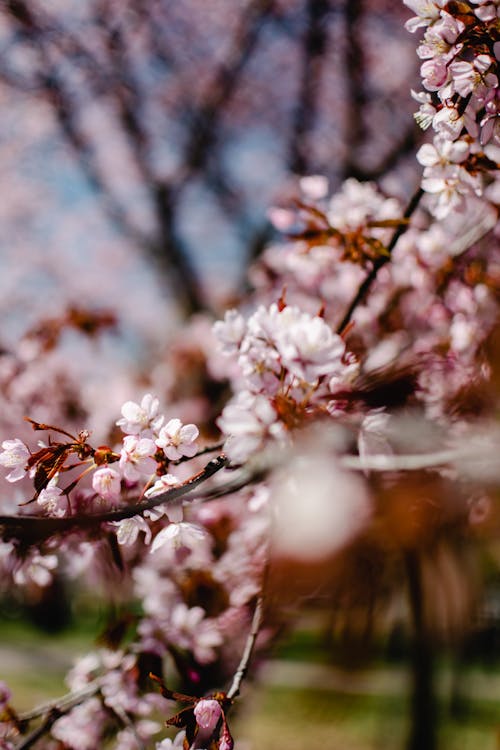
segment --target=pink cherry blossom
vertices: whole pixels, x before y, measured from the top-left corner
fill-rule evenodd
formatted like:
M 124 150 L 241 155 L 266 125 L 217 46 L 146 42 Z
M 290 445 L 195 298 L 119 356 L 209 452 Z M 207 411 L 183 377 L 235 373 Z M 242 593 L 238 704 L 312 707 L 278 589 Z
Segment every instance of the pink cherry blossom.
M 491 67 L 493 60 L 489 55 L 481 54 L 476 57 L 472 62 L 461 60 L 451 63 L 449 69 L 452 79 L 452 84 L 453 88 L 460 96 L 465 97 L 472 93 L 476 88 L 483 85 L 488 88 L 496 88 L 498 85 L 498 80 L 496 75 L 487 72 Z
M 225 312 L 224 320 L 215 322 L 213 326 L 213 332 L 219 343 L 223 354 L 232 354 L 238 350 L 242 341 L 245 332 L 246 326 L 243 316 L 237 311 L 232 309 Z
M 68 510 L 68 502 L 61 488 L 57 486 L 58 476 L 51 479 L 45 488 L 41 490 L 37 498 L 37 503 L 50 515 L 57 517 L 61 517 L 66 515 Z
M 326 197 L 328 193 L 328 179 L 322 175 L 311 175 L 306 177 L 302 177 L 299 182 L 301 190 L 305 194 L 307 198 L 317 201 Z
M 342 358 L 345 351 L 345 344 L 341 337 L 334 333 L 328 324 L 321 318 L 317 316 L 311 316 L 306 313 L 298 313 L 293 322 L 285 331 L 281 332 L 277 342 L 283 366 L 293 375 L 308 383 L 314 383 L 320 376 L 341 372 L 343 367 Z
M 52 571 L 55 571 L 58 565 L 58 560 L 56 555 L 49 554 L 43 555 L 36 551 L 32 551 L 22 562 L 14 572 L 13 577 L 15 584 L 22 585 L 33 582 L 39 586 L 44 587 L 50 584 L 53 578 Z
M 444 85 L 448 78 L 448 68 L 445 61 L 440 58 L 433 58 L 435 59 L 425 61 L 422 65 L 420 70 L 424 86 L 429 91 L 437 91 Z
M 91 698 L 72 709 L 70 713 L 58 719 L 54 724 L 52 731 L 53 736 L 68 747 L 74 750 L 94 750 L 99 744 L 101 733 L 106 717 L 105 712 L 98 698 Z
M 419 28 L 423 26 L 427 26 L 438 19 L 440 14 L 440 9 L 443 3 L 439 0 L 403 0 L 405 5 L 406 5 L 417 14 L 406 22 L 406 27 L 410 32 L 414 32 Z
M 11 440 L 6 440 L 2 442 L 2 446 L 3 450 L 0 454 L 0 464 L 7 468 L 12 469 L 5 478 L 10 482 L 15 482 L 23 478 L 26 472 L 26 464 L 30 456 L 30 452 L 24 443 L 20 439 L 16 438 Z
M 96 493 L 104 499 L 115 503 L 120 497 L 121 485 L 121 479 L 120 475 L 117 471 L 106 465 L 101 467 L 94 472 L 92 479 L 92 486 Z
M 207 543 L 209 538 L 206 531 L 201 527 L 195 524 L 184 522 L 178 523 L 171 523 L 159 532 L 156 536 L 151 547 L 151 553 L 154 553 L 165 545 L 174 551 L 178 551 L 183 549 L 189 552 L 190 549 Z
M 222 710 L 219 701 L 212 699 L 201 699 L 196 705 L 194 709 L 194 714 L 198 725 L 202 728 L 210 731 L 214 731 L 221 716 Z
M 141 531 L 144 532 L 144 544 L 149 545 L 152 535 L 151 529 L 143 517 L 138 515 L 131 518 L 124 519 L 113 524 L 118 527 L 117 536 L 117 540 L 120 545 L 130 546 L 135 543 Z
M 122 431 L 129 435 L 137 435 L 150 436 L 152 430 L 157 430 L 161 425 L 162 417 L 158 415 L 159 407 L 159 400 L 148 393 L 143 396 L 140 404 L 132 401 L 128 401 L 123 405 L 121 411 L 123 417 L 116 422 L 117 426 L 121 427 Z
M 156 472 L 156 463 L 153 457 L 156 452 L 156 446 L 152 439 L 148 438 L 140 438 L 134 435 L 129 435 L 124 438 L 123 443 L 123 447 L 121 451 L 119 465 L 123 473 L 124 478 L 132 482 L 136 481 L 145 476 L 150 476 Z
M 243 462 L 253 453 L 263 446 L 267 437 L 285 437 L 277 418 L 276 410 L 265 396 L 253 394 L 247 391 L 242 391 L 226 405 L 217 421 L 219 427 L 225 435 L 229 438 L 225 445 L 225 450 L 231 461 L 237 464 Z
M 195 424 L 191 424 L 183 425 L 179 419 L 175 418 L 170 420 L 166 425 L 162 427 L 156 440 L 156 445 L 163 450 L 168 459 L 172 461 L 176 461 L 183 457 L 193 457 L 197 451 L 197 447 L 195 442 L 199 435 L 199 431 Z

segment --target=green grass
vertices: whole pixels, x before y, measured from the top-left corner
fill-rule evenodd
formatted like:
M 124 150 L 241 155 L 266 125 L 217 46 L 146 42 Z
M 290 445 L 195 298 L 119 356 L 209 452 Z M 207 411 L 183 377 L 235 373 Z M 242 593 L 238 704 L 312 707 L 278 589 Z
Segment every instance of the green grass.
M 318 633 L 306 628 L 293 634 L 273 655 L 280 660 L 253 685 L 244 684 L 242 698 L 231 715 L 231 726 L 237 741 L 236 750 L 369 750 L 403 750 L 408 735 L 409 693 L 406 664 L 402 661 L 396 666 L 374 660 L 367 668 L 352 671 L 329 667 L 325 662 L 325 652 Z M 93 610 L 78 625 L 53 636 L 44 633 L 22 620 L 9 619 L 0 623 L 0 678 L 6 680 L 13 692 L 13 706 L 22 711 L 66 692 L 64 677 L 74 658 L 95 647 L 95 639 L 104 624 L 103 612 Z M 451 716 L 449 709 L 450 661 L 443 657 L 438 668 L 440 704 L 439 727 L 439 750 L 498 750 L 500 746 L 500 671 L 471 665 L 461 672 L 461 692 L 464 697 L 458 719 Z M 279 663 L 291 668 L 298 679 L 288 681 L 279 675 Z M 322 682 L 322 674 L 330 678 Z
M 280 748 L 288 750 L 303 750 L 313 748 L 324 750 L 400 750 L 404 748 L 409 729 L 406 696 L 355 696 L 327 691 L 309 690 L 294 690 L 274 687 L 264 689 L 250 701 L 251 710 L 241 714 L 235 724 L 235 734 L 255 749 Z M 497 750 L 500 724 L 500 711 L 497 702 L 482 702 L 469 703 L 467 721 L 454 721 L 442 711 L 441 722 L 439 726 L 439 747 L 443 750 Z

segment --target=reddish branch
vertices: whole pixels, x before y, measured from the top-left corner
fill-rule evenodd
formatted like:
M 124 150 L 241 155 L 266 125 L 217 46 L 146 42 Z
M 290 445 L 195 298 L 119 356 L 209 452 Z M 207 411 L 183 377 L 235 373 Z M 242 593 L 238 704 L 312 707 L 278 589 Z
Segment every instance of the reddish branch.
M 337 329 L 337 333 L 342 333 L 350 321 L 355 310 L 364 300 L 376 277 L 379 271 L 384 265 L 390 261 L 394 249 L 399 239 L 408 227 L 408 223 L 400 223 L 397 228 L 387 248 L 387 254 L 381 255 L 374 261 L 370 271 L 360 286 Z M 418 206 L 423 195 L 423 191 L 420 187 L 412 197 L 403 215 L 404 219 L 409 220 Z
M 97 527 L 102 523 L 120 521 L 135 516 L 160 505 L 171 503 L 188 494 L 205 482 L 209 478 L 228 465 L 228 460 L 225 455 L 221 454 L 207 463 L 204 469 L 184 482 L 164 492 L 155 495 L 149 499 L 121 509 L 94 514 L 79 514 L 69 517 L 56 518 L 35 516 L 0 516 L 0 527 L 3 527 L 4 535 L 11 537 L 22 536 L 23 542 L 27 544 L 41 541 L 55 534 L 80 529 L 92 529 Z

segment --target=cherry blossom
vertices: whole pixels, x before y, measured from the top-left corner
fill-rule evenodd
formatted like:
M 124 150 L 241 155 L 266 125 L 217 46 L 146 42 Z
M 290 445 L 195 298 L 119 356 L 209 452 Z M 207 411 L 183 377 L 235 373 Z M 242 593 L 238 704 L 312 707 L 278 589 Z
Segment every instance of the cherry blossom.
M 99 742 L 103 725 L 106 719 L 106 715 L 99 698 L 91 698 L 79 706 L 74 707 L 69 714 L 58 719 L 53 726 L 52 733 L 55 738 L 73 750 L 93 750 Z
M 37 503 L 50 515 L 57 517 L 62 517 L 68 512 L 68 502 L 63 493 L 63 491 L 58 485 L 59 476 L 56 476 L 50 480 L 46 487 L 41 490 L 37 498 Z
M 220 704 L 217 700 L 209 699 L 201 699 L 196 705 L 194 709 L 194 715 L 199 726 L 210 731 L 214 731 L 222 714 L 222 710 Z
M 15 482 L 23 478 L 26 472 L 26 464 L 30 455 L 28 448 L 19 438 L 9 440 L 2 441 L 2 452 L 0 452 L 0 464 L 4 467 L 12 470 L 4 477 L 10 482 Z
M 183 457 L 193 457 L 197 450 L 196 441 L 199 435 L 199 431 L 195 424 L 191 424 L 183 425 L 180 419 L 175 418 L 168 421 L 160 430 L 158 438 L 156 440 L 156 445 L 163 450 L 169 460 L 174 461 L 181 459 Z
M 183 747 L 185 736 L 185 731 L 183 730 L 178 733 L 174 739 L 166 738 L 164 739 L 156 745 L 156 750 L 176 750 Z
M 163 420 L 162 416 L 158 414 L 159 410 L 159 399 L 148 393 L 143 396 L 140 404 L 132 401 L 128 401 L 123 405 L 121 411 L 123 417 L 115 423 L 128 435 L 137 435 L 141 434 L 144 437 L 150 437 L 153 431 L 157 431 L 160 427 Z
M 445 4 L 440 0 L 403 0 L 405 5 L 406 5 L 417 14 L 417 15 L 406 22 L 406 28 L 412 32 L 423 26 L 427 26 L 437 20 L 440 16 L 440 8 Z
M 92 480 L 92 486 L 96 493 L 106 500 L 113 502 L 115 502 L 119 499 L 121 490 L 121 478 L 120 473 L 108 466 L 102 466 L 93 473 Z
M 132 482 L 138 480 L 142 477 L 154 474 L 156 469 L 156 463 L 153 458 L 156 451 L 156 446 L 152 439 L 148 438 L 140 438 L 134 435 L 124 437 L 123 446 L 121 451 L 119 464 L 125 479 Z
M 253 453 L 264 446 L 267 437 L 285 437 L 285 432 L 276 420 L 276 410 L 265 396 L 254 394 L 248 391 L 242 391 L 224 408 L 218 420 L 218 425 L 222 431 L 229 439 L 225 445 L 225 450 L 232 461 L 237 464 L 243 462 Z
M 33 551 L 18 566 L 13 575 L 14 581 L 19 585 L 26 584 L 32 582 L 42 587 L 47 586 L 52 580 L 52 571 L 56 570 L 58 566 L 58 559 L 56 555 L 51 554 L 41 555 L 38 551 Z
M 151 548 L 151 553 L 155 553 L 162 547 L 166 545 L 169 548 L 176 554 L 188 555 L 190 550 L 204 544 L 208 539 L 207 535 L 204 529 L 194 524 L 186 522 L 171 523 L 159 532 L 154 539 Z
M 142 516 L 134 516 L 131 518 L 125 519 L 116 523 L 117 529 L 117 540 L 119 544 L 127 546 L 134 544 L 137 540 L 140 532 L 144 532 L 144 542 L 147 546 L 150 542 L 152 537 L 152 533 L 149 526 Z

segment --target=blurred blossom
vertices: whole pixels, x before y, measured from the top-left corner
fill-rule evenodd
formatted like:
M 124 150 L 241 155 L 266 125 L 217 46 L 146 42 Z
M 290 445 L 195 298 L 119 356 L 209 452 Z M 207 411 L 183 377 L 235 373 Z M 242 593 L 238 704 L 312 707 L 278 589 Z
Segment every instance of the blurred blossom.
M 330 556 L 347 544 L 365 527 L 371 516 L 371 504 L 367 489 L 362 479 L 341 469 L 335 456 L 324 450 L 320 439 L 304 441 L 290 456 L 290 460 L 272 475 L 271 500 L 275 513 L 273 525 L 273 554 L 312 562 Z

